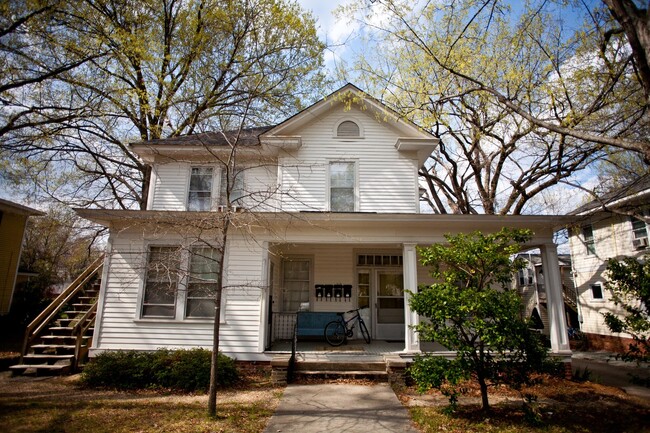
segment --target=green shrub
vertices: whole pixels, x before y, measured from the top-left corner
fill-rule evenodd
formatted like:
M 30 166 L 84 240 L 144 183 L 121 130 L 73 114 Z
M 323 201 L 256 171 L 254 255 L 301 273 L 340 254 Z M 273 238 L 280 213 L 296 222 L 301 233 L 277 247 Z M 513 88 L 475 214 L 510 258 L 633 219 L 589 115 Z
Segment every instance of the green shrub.
M 151 388 L 169 388 L 188 392 L 195 391 L 208 391 L 210 375 L 211 352 L 204 349 L 176 350 L 160 349 L 153 352 L 124 351 L 116 352 L 105 352 L 94 358 L 84 369 L 82 375 L 82 382 L 88 387 L 105 387 L 129 390 Z M 234 360 L 220 353 L 219 358 L 217 380 L 219 386 L 229 386 L 238 380 L 238 374 Z

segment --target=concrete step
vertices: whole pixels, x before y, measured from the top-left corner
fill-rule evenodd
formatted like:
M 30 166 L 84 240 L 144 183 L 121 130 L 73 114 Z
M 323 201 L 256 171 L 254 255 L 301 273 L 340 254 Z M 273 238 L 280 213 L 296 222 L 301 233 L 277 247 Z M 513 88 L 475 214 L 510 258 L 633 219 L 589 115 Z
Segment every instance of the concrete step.
M 386 372 L 386 363 L 382 361 L 380 362 L 367 362 L 354 360 L 331 360 L 327 361 L 317 360 L 312 361 L 299 361 L 295 363 L 295 371 L 308 372 L 330 371 L 345 372 Z

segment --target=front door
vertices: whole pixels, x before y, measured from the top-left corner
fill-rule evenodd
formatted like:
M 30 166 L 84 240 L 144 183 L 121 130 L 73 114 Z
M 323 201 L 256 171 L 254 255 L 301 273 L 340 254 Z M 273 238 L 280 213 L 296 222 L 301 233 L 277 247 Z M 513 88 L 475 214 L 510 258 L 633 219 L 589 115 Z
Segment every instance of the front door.
M 404 340 L 405 334 L 404 292 L 403 281 L 403 272 L 396 270 L 390 270 L 380 269 L 375 271 L 374 298 L 374 308 L 373 321 L 374 327 L 373 338 L 387 340 Z

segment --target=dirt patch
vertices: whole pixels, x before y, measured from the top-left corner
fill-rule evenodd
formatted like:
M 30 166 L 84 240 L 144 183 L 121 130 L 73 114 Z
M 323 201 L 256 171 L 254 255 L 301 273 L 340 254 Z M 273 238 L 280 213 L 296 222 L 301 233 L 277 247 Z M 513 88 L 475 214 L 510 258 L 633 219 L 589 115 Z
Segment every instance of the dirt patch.
M 412 415 L 423 431 L 435 431 L 443 424 L 446 431 L 500 431 L 525 432 L 538 431 L 577 432 L 650 432 L 650 426 L 647 422 L 650 417 L 650 400 L 629 395 L 620 389 L 588 382 L 581 383 L 550 377 L 541 377 L 538 383 L 516 392 L 506 387 L 497 387 L 490 390 L 489 398 L 492 409 L 489 415 L 482 411 L 479 387 L 473 382 L 466 383 L 463 395 L 459 398 L 457 411 L 450 415 L 446 410 L 449 404 L 448 399 L 438 391 L 430 391 L 421 395 L 413 386 L 396 386 L 395 390 L 400 400 L 410 410 Z M 523 395 L 532 397 L 525 406 Z M 485 423 L 487 419 L 494 430 L 488 429 Z

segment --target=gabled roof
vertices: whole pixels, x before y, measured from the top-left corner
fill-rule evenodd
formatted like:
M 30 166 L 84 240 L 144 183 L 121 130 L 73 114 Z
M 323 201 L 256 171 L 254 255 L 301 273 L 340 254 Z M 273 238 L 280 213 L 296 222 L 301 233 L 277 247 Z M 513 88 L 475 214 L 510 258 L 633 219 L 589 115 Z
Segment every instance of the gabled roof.
M 303 144 L 299 135 L 290 135 L 292 131 L 331 109 L 334 103 L 355 104 L 361 106 L 366 112 L 375 116 L 398 130 L 401 136 L 395 144 L 396 150 L 415 153 L 422 164 L 431 153 L 439 140 L 410 121 L 404 118 L 381 102 L 364 92 L 351 83 L 347 84 L 305 109 L 276 125 L 257 127 L 221 132 L 210 132 L 131 143 L 132 149 L 146 161 L 151 161 L 157 155 L 169 154 L 178 156 L 198 148 L 220 148 L 227 149 L 229 144 L 234 142 L 249 149 L 260 149 L 272 153 L 281 148 L 286 150 L 297 149 Z
M 569 213 L 569 215 L 586 215 L 591 214 L 609 207 L 612 208 L 619 208 L 624 206 L 637 199 L 640 199 L 646 196 L 650 196 L 650 174 L 646 174 L 627 185 L 619 189 L 612 191 L 577 208 Z
M 396 150 L 416 153 L 421 165 L 425 161 L 440 141 L 434 136 L 403 117 L 389 107 L 352 84 L 347 84 L 305 109 L 272 128 L 260 136 L 262 144 L 285 146 L 287 148 L 296 148 L 301 146 L 300 137 L 291 133 L 301 126 L 315 119 L 332 108 L 335 103 L 350 105 L 354 104 L 360 107 L 367 113 L 372 115 L 395 128 L 399 131 L 400 137 L 395 144 Z
M 0 199 L 0 211 L 21 215 L 32 216 L 42 216 L 46 214 L 41 211 L 13 202 L 4 199 Z
M 143 145 L 152 146 L 192 146 L 203 145 L 212 146 L 225 146 L 237 140 L 237 144 L 248 146 L 256 146 L 260 144 L 259 139 L 259 135 L 273 128 L 275 126 L 263 126 L 261 127 L 245 128 L 241 130 L 234 130 L 223 132 L 210 132 L 172 137 L 161 139 L 137 142 L 130 144 L 133 146 Z

